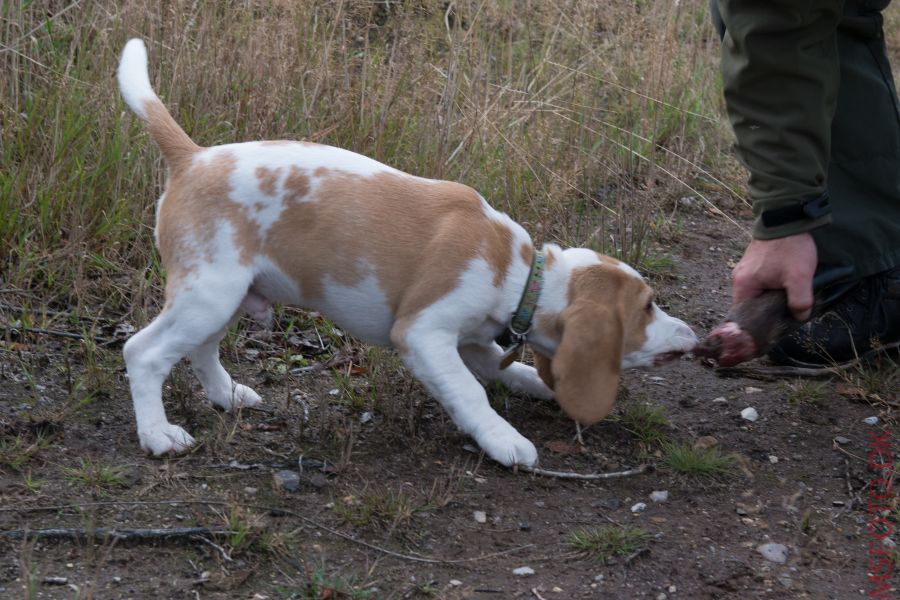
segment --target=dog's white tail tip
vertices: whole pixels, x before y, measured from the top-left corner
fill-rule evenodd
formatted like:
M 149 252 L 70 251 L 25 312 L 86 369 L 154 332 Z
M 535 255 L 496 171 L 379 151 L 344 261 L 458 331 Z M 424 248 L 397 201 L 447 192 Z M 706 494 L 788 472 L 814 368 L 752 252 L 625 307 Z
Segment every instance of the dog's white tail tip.
M 147 116 L 144 104 L 149 100 L 154 100 L 158 99 L 151 86 L 148 73 L 148 61 L 146 48 L 142 39 L 134 38 L 127 42 L 121 56 L 117 72 L 117 76 L 120 90 L 125 101 L 128 105 L 137 115 L 146 120 Z

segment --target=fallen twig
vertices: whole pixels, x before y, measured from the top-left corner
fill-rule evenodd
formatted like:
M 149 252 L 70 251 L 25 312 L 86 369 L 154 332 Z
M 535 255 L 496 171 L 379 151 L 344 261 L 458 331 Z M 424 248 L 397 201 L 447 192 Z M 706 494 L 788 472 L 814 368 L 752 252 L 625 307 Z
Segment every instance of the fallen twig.
M 360 540 L 322 524 L 309 517 L 280 507 L 249 504 L 239 504 L 247 508 L 266 511 L 271 514 L 289 515 L 340 538 L 362 546 L 403 560 L 435 564 L 457 564 L 482 561 L 488 558 L 509 554 L 533 547 L 535 544 L 527 544 L 496 552 L 478 556 L 459 559 L 442 559 L 414 556 L 400 553 Z M 180 504 L 185 505 L 234 506 L 234 502 L 203 500 L 166 500 L 164 501 L 104 501 L 88 503 L 48 506 L 10 507 L 0 507 L 0 512 L 31 512 L 79 509 L 92 506 L 151 506 Z M 6 536 L 17 540 L 16 534 L 32 533 L 36 531 L 68 531 L 66 530 L 17 530 L 6 532 L 0 532 L 0 537 Z M 195 528 L 190 535 L 213 535 L 217 530 Z M 101 537 L 100 532 L 122 532 L 131 530 L 101 529 L 94 529 L 94 537 Z M 230 534 L 228 530 L 220 530 L 221 534 Z M 178 531 L 173 529 L 155 531 Z M 160 536 L 156 539 L 164 538 L 167 536 Z M 66 535 L 60 536 L 65 539 Z
M 315 471 L 320 471 L 327 474 L 336 472 L 337 467 L 330 463 L 300 456 L 297 460 L 286 459 L 288 460 L 258 462 L 245 464 L 234 460 L 228 463 L 205 465 L 204 468 L 216 469 L 247 470 L 270 469 L 298 469 L 301 473 L 306 470 Z
M 233 562 L 233 559 L 223 547 L 200 535 L 195 535 L 190 538 L 195 540 L 208 545 L 214 548 L 219 551 L 223 558 L 228 562 Z
M 40 328 L 0 325 L 0 329 L 11 332 L 25 332 L 40 335 L 44 335 L 67 338 L 85 341 L 91 341 L 102 345 L 106 345 L 121 341 L 98 336 L 92 336 L 64 331 Z
M 649 465 L 645 464 L 635 468 L 625 471 L 602 473 L 595 473 L 585 474 L 570 472 L 555 471 L 534 467 L 519 466 L 516 468 L 532 474 L 565 479 L 588 480 L 596 480 L 611 479 L 641 474 L 649 468 Z
M 624 563 L 626 566 L 628 565 L 637 558 L 643 556 L 650 554 L 650 549 L 646 547 L 643 547 L 638 549 L 624 559 Z
M 215 536 L 234 535 L 232 531 L 220 529 L 198 528 L 155 528 L 139 529 L 99 528 L 94 529 L 76 528 L 56 528 L 52 529 L 24 529 L 0 531 L 0 536 L 17 540 L 26 539 L 60 539 L 76 541 L 83 541 L 99 539 L 112 539 L 118 541 L 136 541 L 185 538 L 190 539 L 204 535 Z M 209 543 L 205 538 L 204 542 Z

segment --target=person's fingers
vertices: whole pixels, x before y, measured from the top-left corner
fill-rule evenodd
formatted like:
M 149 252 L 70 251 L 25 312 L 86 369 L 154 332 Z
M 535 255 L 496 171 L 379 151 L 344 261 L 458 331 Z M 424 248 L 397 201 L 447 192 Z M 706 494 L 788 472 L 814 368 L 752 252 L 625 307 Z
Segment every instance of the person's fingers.
M 813 304 L 813 294 L 811 278 L 805 277 L 793 277 L 788 280 L 785 285 L 788 303 L 788 307 L 796 319 L 802 321 L 807 321 L 810 317 Z
M 732 303 L 737 304 L 745 300 L 756 297 L 762 293 L 763 289 L 759 284 L 757 278 L 739 263 L 732 271 L 732 295 L 733 293 Z

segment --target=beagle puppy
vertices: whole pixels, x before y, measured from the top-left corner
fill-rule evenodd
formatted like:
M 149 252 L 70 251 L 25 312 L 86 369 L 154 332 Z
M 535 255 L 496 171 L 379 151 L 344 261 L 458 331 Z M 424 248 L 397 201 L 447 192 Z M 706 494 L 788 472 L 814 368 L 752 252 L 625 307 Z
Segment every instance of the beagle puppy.
M 167 420 L 161 396 L 163 381 L 176 361 L 187 356 L 211 403 L 227 409 L 258 404 L 262 398 L 249 387 L 234 382 L 219 361 L 218 346 L 234 316 L 245 312 L 262 322 L 270 318 L 273 301 L 302 306 L 325 314 L 352 335 L 368 343 L 395 346 L 407 367 L 442 405 L 460 430 L 471 436 L 491 458 L 505 465 L 533 465 L 539 460 L 535 446 L 492 409 L 480 380 L 501 382 L 513 391 L 544 399 L 555 397 L 565 412 L 582 425 L 598 421 L 612 409 L 622 368 L 653 366 L 691 349 L 698 340 L 687 324 L 666 314 L 653 302 L 653 291 L 632 267 L 587 249 L 565 249 L 549 243 L 536 252 L 526 231 L 506 215 L 491 208 L 477 192 L 461 184 L 412 176 L 347 150 L 304 142 L 262 141 L 201 148 L 179 127 L 150 86 L 144 42 L 133 38 L 124 48 L 117 77 L 126 104 L 142 119 L 168 164 L 169 177 L 157 207 L 156 241 L 167 276 L 162 313 L 125 343 L 124 352 L 141 447 L 154 455 L 184 451 L 195 442 L 190 434 Z M 532 346 L 538 369 L 503 358 L 504 350 L 494 341 L 520 307 L 527 282 L 531 290 L 530 317 L 515 338 Z M 535 256 L 543 261 L 543 279 L 535 276 Z

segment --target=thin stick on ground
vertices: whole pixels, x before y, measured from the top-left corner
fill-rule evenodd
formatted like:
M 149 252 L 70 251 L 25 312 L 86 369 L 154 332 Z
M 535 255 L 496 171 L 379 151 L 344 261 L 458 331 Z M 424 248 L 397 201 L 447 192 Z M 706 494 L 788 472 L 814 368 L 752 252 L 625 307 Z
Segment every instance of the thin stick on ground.
M 98 336 L 92 336 L 64 331 L 40 328 L 0 325 L 0 329 L 10 332 L 16 333 L 23 332 L 38 335 L 43 335 L 68 338 L 77 340 L 90 341 L 103 345 L 108 345 L 118 341 Z
M 219 551 L 224 560 L 228 562 L 233 562 L 233 559 L 223 547 L 215 543 L 211 540 L 206 538 L 201 535 L 193 535 L 191 539 L 202 543 L 210 546 Z
M 356 538 L 322 524 L 309 517 L 280 507 L 249 504 L 238 504 L 244 507 L 267 512 L 271 514 L 289 515 L 337 537 L 393 557 L 409 561 L 433 564 L 459 564 L 480 561 L 502 555 L 510 554 L 533 547 L 535 544 L 527 544 L 496 552 L 462 559 L 443 559 L 415 556 L 399 553 Z M 119 506 L 126 505 L 133 506 L 170 505 L 177 504 L 188 505 L 233 506 L 238 503 L 207 500 L 166 500 L 164 501 L 108 501 L 78 504 L 59 505 L 46 507 L 0 507 L 0 512 L 24 512 L 55 511 L 73 509 L 81 509 L 91 506 Z M 0 531 L 0 537 L 10 537 L 17 540 L 16 535 L 30 532 L 28 530 L 15 530 L 4 532 Z M 208 536 L 214 530 L 203 529 L 193 531 L 191 535 L 203 535 L 204 530 Z M 127 531 L 121 530 L 97 528 L 92 532 Z M 163 529 L 154 531 L 176 531 Z M 227 530 L 223 530 L 222 534 L 228 534 Z
M 91 540 L 104 539 L 114 539 L 118 541 L 142 541 L 166 539 L 195 539 L 195 536 L 219 536 L 234 535 L 233 531 L 221 529 L 199 528 L 98 528 L 94 529 L 78 528 L 53 528 L 51 529 L 23 529 L 0 531 L 0 536 L 16 540 L 26 539 L 31 540 L 68 540 L 81 542 Z
M 615 472 L 582 474 L 573 472 L 567 472 L 547 470 L 536 467 L 531 467 L 519 466 L 518 469 L 536 475 L 540 475 L 564 479 L 589 480 L 601 480 L 618 478 L 636 475 L 643 473 L 650 467 L 645 464 L 635 468 L 624 471 Z

